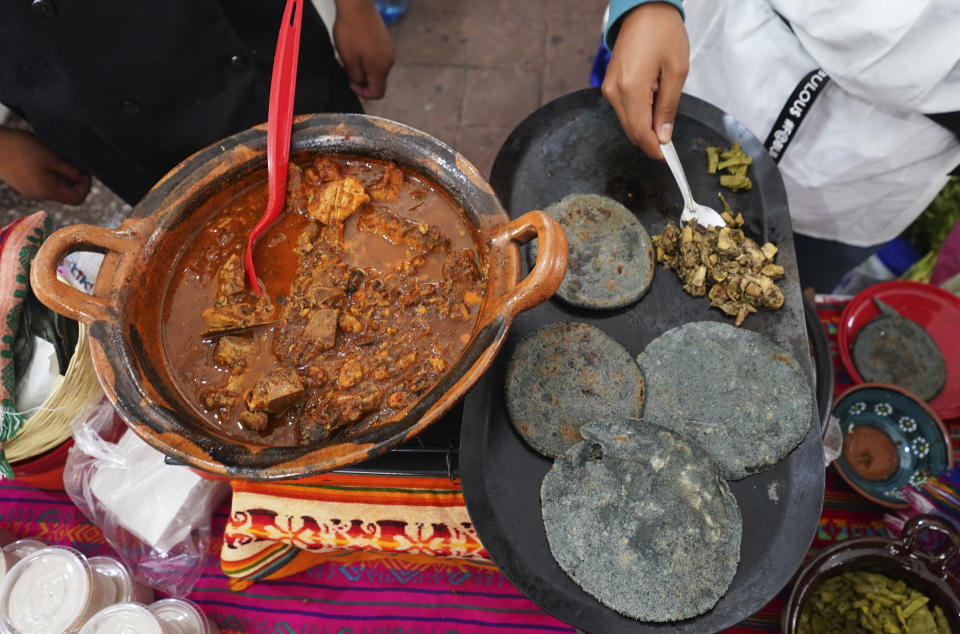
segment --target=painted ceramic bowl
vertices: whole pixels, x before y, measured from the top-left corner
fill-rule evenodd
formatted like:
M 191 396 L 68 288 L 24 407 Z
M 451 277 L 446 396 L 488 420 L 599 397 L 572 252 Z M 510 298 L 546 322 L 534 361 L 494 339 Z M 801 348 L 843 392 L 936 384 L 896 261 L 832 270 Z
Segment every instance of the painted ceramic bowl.
M 866 383 L 854 387 L 842 394 L 833 409 L 833 414 L 838 420 L 844 438 L 842 455 L 833 463 L 840 475 L 849 485 L 866 498 L 887 508 L 904 509 L 908 506 L 899 491 L 907 484 L 917 486 L 928 478 L 953 465 L 948 432 L 941 421 L 929 406 L 910 393 L 895 386 L 875 383 Z
M 797 576 L 788 600 L 781 614 L 781 625 L 783 633 L 792 634 L 797 632 L 803 607 L 812 593 L 821 582 L 842 572 L 863 570 L 884 575 L 893 579 L 903 580 L 907 585 L 924 594 L 943 609 L 952 631 L 960 633 L 960 581 L 948 568 L 960 549 L 960 536 L 952 525 L 938 516 L 920 514 L 907 521 L 899 538 L 871 537 L 841 542 L 823 550 L 806 565 Z M 931 550 L 925 550 L 919 546 L 921 533 L 932 531 L 940 534 L 940 545 Z

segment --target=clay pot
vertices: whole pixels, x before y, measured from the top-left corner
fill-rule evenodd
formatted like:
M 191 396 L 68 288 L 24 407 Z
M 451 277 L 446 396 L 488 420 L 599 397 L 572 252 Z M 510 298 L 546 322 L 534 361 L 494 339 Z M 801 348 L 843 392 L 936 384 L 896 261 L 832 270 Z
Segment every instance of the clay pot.
M 463 396 L 493 361 L 515 316 L 549 298 L 561 282 L 566 269 L 567 241 L 561 225 L 537 210 L 511 221 L 487 182 L 472 164 L 452 149 L 428 135 L 394 122 L 366 115 L 315 114 L 296 119 L 291 140 L 291 160 L 322 153 L 344 154 L 397 162 L 428 178 L 452 197 L 476 229 L 487 276 L 484 300 L 470 340 L 458 361 L 450 367 L 438 383 L 410 407 L 368 433 L 325 444 L 294 447 L 269 447 L 241 441 L 221 433 L 182 395 L 165 363 L 160 334 L 160 312 L 167 292 L 172 267 L 184 249 L 235 192 L 266 180 L 266 127 L 262 125 L 237 134 L 196 153 L 167 174 L 134 209 L 130 218 L 116 230 L 80 224 L 59 230 L 43 244 L 31 269 L 32 286 L 39 299 L 53 310 L 88 324 L 93 364 L 103 388 L 129 426 L 148 443 L 174 459 L 219 476 L 252 480 L 276 480 L 307 476 L 365 460 L 407 440 L 430 425 Z M 106 253 L 91 296 L 56 279 L 56 267 L 64 255 L 81 249 Z M 522 281 L 519 244 L 535 238 L 539 241 L 539 257 L 531 272 Z
M 899 539 L 876 537 L 855 539 L 826 548 L 807 564 L 798 575 L 781 617 L 782 631 L 786 634 L 796 633 L 803 606 L 813 590 L 821 581 L 845 571 L 864 570 L 885 575 L 893 579 L 902 579 L 910 586 L 927 596 L 942 608 L 953 632 L 960 632 L 960 580 L 948 570 L 949 563 L 960 551 L 960 535 L 948 521 L 933 515 L 919 515 L 907 521 Z M 944 544 L 935 551 L 929 552 L 919 549 L 917 543 L 918 535 L 925 530 L 933 530 L 945 536 Z

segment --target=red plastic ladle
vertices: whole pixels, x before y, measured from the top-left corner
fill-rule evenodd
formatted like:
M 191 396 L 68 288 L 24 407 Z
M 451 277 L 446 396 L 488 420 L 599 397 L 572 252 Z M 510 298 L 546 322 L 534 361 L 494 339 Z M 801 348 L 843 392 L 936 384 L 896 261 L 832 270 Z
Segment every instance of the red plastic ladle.
M 260 297 L 261 291 L 253 262 L 253 251 L 257 238 L 268 229 L 279 216 L 284 205 L 289 157 L 295 88 L 302 17 L 302 0 L 287 0 L 280 29 L 273 67 L 268 114 L 267 147 L 267 159 L 269 190 L 267 209 L 250 234 L 245 256 L 245 267 L 249 283 L 255 293 Z

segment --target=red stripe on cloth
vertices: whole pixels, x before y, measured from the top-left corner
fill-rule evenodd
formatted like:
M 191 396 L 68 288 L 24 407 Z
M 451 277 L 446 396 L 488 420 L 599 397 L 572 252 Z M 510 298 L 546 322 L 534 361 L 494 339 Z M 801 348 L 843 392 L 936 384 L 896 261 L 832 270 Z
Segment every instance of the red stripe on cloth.
M 375 488 L 311 486 L 307 487 L 292 487 L 284 485 L 261 484 L 255 487 L 247 487 L 243 489 L 234 488 L 234 493 L 246 493 L 298 500 L 306 500 L 318 502 L 334 502 L 348 504 L 375 504 L 419 507 L 456 507 L 465 505 L 460 491 L 441 491 L 424 489 L 392 490 Z

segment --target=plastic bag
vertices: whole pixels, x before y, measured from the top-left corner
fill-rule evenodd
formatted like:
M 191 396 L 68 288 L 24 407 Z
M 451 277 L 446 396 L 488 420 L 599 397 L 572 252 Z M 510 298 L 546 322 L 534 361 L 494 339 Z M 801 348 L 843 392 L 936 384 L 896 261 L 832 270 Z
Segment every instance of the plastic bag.
M 116 551 L 138 580 L 168 595 L 184 597 L 191 591 L 205 566 L 211 540 L 211 514 L 229 490 L 227 483 L 203 479 L 187 467 L 166 464 L 162 454 L 145 443 L 118 418 L 111 404 L 106 400 L 78 415 L 72 424 L 74 444 L 69 453 L 64 472 L 64 488 L 71 499 L 102 532 L 106 540 Z
M 827 467 L 841 455 L 843 446 L 843 435 L 838 418 L 831 414 L 826 421 L 827 427 L 826 431 L 823 436 L 824 462 L 825 469 Z

